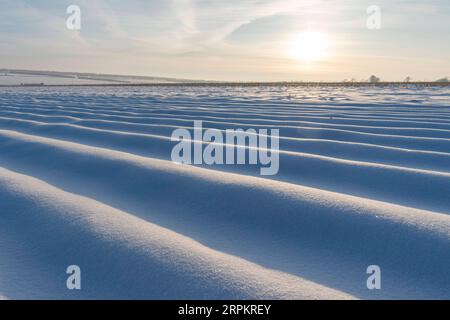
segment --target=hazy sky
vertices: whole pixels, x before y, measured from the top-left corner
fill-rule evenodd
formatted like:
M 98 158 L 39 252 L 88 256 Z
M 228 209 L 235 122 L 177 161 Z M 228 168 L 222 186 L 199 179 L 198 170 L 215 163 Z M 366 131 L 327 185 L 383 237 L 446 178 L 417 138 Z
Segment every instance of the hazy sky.
M 229 80 L 286 80 L 337 81 L 354 78 L 358 80 L 375 74 L 385 80 L 402 80 L 409 75 L 415 80 L 434 80 L 450 75 L 450 0 L 425 1 L 333 0 L 99 0 L 0 0 L 0 68 L 10 68 L 147 75 L 200 79 Z M 81 8 L 81 30 L 77 31 L 66 29 L 67 7 L 73 3 Z M 369 30 L 365 24 L 369 16 L 367 9 L 371 4 L 381 7 L 381 30 Z M 305 58 L 302 50 L 311 50 L 309 58 Z

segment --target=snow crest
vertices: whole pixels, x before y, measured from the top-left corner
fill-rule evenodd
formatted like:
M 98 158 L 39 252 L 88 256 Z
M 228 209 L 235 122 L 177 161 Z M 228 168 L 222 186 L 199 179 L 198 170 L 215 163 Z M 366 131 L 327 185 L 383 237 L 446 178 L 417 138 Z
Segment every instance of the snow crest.
M 445 88 L 226 88 L 200 87 L 104 88 L 87 88 L 2 88 L 0 97 L 0 299 L 196 299 L 409 299 L 450 298 L 450 90 Z M 169 140 L 175 128 L 191 128 L 194 120 L 202 120 L 205 128 L 229 129 L 280 128 L 280 171 L 276 176 L 260 177 L 258 167 L 250 165 L 179 166 L 169 160 L 174 143 Z M 82 271 L 82 290 L 66 289 L 66 267 L 78 264 Z M 366 268 L 376 264 L 381 267 L 382 290 L 368 290 Z

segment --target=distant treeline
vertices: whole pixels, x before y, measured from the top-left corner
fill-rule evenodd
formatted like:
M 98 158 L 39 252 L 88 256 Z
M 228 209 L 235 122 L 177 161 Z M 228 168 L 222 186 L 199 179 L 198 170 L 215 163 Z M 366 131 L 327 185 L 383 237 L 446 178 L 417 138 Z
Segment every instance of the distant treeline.
M 37 84 L 28 84 L 25 86 L 32 86 L 63 87 L 158 87 L 162 86 L 167 87 L 184 87 L 188 86 L 193 87 L 254 87 L 263 86 L 286 87 L 314 87 L 321 86 L 344 87 L 378 87 L 395 86 L 412 87 L 416 86 L 435 87 L 450 87 L 450 82 L 383 82 L 378 82 L 202 82 L 166 83 L 120 83 L 98 84 L 76 84 L 54 85 L 46 85 L 41 83 Z M 25 85 L 0 85 L 0 87 L 19 87 Z

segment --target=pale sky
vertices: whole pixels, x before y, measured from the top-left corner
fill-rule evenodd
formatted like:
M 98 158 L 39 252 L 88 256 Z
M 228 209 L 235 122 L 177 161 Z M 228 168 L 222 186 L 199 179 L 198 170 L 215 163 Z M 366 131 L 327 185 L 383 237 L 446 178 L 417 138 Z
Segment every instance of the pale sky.
M 369 0 L 146 0 L 0 0 L 0 68 L 6 68 L 143 75 L 198 79 L 244 81 L 340 81 L 344 79 L 367 79 L 372 73 L 385 80 L 403 80 L 407 75 L 416 80 L 434 80 L 450 75 L 450 0 L 425 1 Z M 70 30 L 66 28 L 67 7 L 74 4 L 81 8 L 81 30 Z M 377 5 L 381 10 L 381 30 L 369 30 L 366 24 L 368 17 L 367 8 L 371 5 Z

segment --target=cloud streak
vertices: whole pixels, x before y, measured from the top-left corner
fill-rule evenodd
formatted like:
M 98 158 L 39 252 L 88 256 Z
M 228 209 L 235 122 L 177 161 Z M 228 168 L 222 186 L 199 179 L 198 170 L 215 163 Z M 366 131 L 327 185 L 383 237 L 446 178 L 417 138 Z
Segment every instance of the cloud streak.
M 370 32 L 365 28 L 366 8 L 371 1 L 299 0 L 130 0 L 125 2 L 116 0 L 62 0 L 56 3 L 50 0 L 3 0 L 0 5 L 0 56 L 3 67 L 24 67 L 29 68 L 148 74 L 194 78 L 208 78 L 232 80 L 315 80 L 319 79 L 338 80 L 351 77 L 359 78 L 373 72 L 375 59 L 376 68 L 382 78 L 393 78 L 392 65 L 397 72 L 407 72 L 411 67 L 408 58 L 425 61 L 410 74 L 418 78 L 432 78 L 440 75 L 437 70 L 450 70 L 449 62 L 443 62 L 442 57 L 450 54 L 449 27 L 450 7 L 446 2 L 437 0 L 424 3 L 417 1 L 379 1 L 383 14 L 383 28 L 378 32 Z M 298 65 L 283 54 L 284 43 L 293 34 L 300 32 L 305 29 L 320 30 L 327 33 L 334 42 L 333 54 L 330 60 L 311 68 Z M 74 2 L 82 8 L 82 29 L 79 33 L 65 29 L 66 7 Z M 347 63 L 357 56 L 357 63 Z M 417 26 L 414 21 L 427 21 Z

